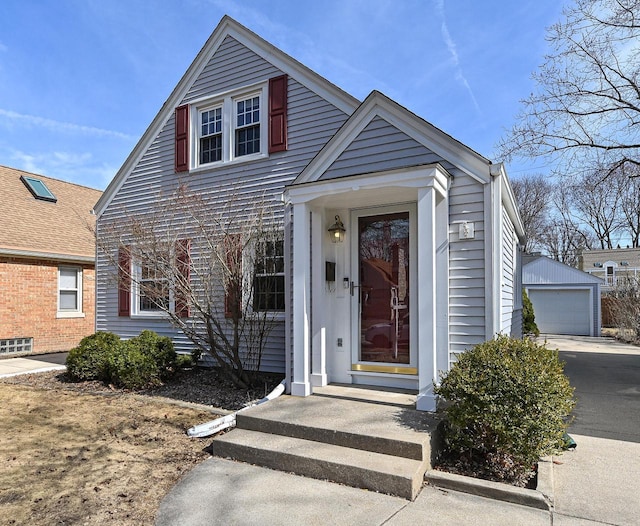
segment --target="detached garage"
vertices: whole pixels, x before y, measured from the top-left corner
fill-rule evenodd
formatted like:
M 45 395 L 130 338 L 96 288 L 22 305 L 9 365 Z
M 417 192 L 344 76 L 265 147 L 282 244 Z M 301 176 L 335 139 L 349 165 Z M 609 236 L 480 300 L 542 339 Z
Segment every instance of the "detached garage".
M 541 333 L 593 336 L 600 336 L 600 286 L 603 280 L 544 256 L 534 256 L 526 255 L 523 260 L 523 285 L 533 305 L 536 323 Z

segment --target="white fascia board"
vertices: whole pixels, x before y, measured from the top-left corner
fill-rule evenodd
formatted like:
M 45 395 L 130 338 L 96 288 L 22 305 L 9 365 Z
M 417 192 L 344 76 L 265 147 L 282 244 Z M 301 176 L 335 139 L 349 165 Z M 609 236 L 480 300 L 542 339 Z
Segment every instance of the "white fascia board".
M 95 264 L 95 256 L 89 256 L 55 253 L 14 249 L 0 248 L 0 255 L 24 259 L 40 259 L 72 263 L 86 263 Z
M 514 192 L 504 166 L 504 163 L 491 164 L 491 175 L 495 178 L 500 178 L 501 192 L 501 198 L 509 217 L 513 223 L 520 242 L 522 244 L 524 244 L 526 240 L 526 236 L 521 218 L 518 209 Z
M 234 20 L 226 14 L 220 22 L 176 86 L 104 192 L 94 207 L 95 213 L 99 217 L 123 185 L 127 175 L 131 172 L 173 114 L 174 109 L 179 106 L 191 86 L 202 72 L 223 41 L 229 35 L 288 75 L 326 99 L 348 115 L 351 115 L 360 103 L 357 99 L 342 90 Z
M 451 176 L 439 163 L 417 167 L 404 168 L 380 173 L 358 175 L 322 181 L 311 181 L 307 183 L 289 186 L 284 190 L 282 202 L 294 204 L 305 203 L 321 197 L 363 190 L 374 190 L 392 187 L 419 188 L 434 187 L 439 194 L 446 196 L 448 189 L 448 182 Z
M 487 184 L 490 179 L 489 170 L 490 162 L 472 150 L 379 92 L 374 90 L 303 171 L 293 184 L 301 184 L 315 180 L 328 170 L 337 159 L 375 117 L 380 117 L 421 144 L 483 184 Z

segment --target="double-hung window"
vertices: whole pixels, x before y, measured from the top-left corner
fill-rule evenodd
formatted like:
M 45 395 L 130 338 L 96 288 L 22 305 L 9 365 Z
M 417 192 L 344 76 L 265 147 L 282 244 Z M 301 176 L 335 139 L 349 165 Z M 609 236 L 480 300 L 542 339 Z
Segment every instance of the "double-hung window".
M 239 93 L 235 92 L 218 98 L 193 105 L 192 109 L 195 123 L 192 132 L 195 136 L 191 157 L 195 162 L 193 168 L 219 163 L 251 159 L 266 154 L 267 131 L 264 119 L 264 112 L 266 88 L 263 86 L 256 89 Z
M 118 249 L 118 316 L 163 316 L 170 314 L 182 318 L 190 317 L 189 295 L 190 287 L 190 251 L 191 243 L 189 239 L 182 239 L 154 246 L 154 249 L 147 253 L 139 247 L 131 246 L 123 246 Z
M 169 281 L 157 267 L 143 264 L 138 267 L 139 278 L 138 285 L 139 290 L 137 295 L 138 303 L 138 313 L 152 313 L 165 311 L 169 309 L 170 303 L 170 292 Z
M 251 154 L 260 153 L 260 96 L 253 96 L 248 98 L 234 99 L 233 103 L 235 112 L 235 156 L 238 157 Z
M 263 240 L 258 242 L 256 248 L 256 253 L 253 294 L 253 311 L 285 311 L 284 270 L 284 254 L 283 241 L 281 240 Z
M 78 317 L 83 316 L 82 309 L 82 267 L 62 266 L 58 268 L 58 302 L 57 317 Z
M 206 164 L 223 160 L 222 159 L 222 107 L 216 107 L 200 112 L 200 164 Z

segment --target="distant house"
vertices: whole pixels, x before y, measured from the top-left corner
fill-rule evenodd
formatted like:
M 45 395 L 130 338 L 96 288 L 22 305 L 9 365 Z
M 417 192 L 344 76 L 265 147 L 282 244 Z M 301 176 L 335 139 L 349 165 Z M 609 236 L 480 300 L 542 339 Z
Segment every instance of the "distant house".
M 542 333 L 573 335 L 599 336 L 601 324 L 601 279 L 544 256 L 536 255 L 525 255 L 523 259 L 523 285 L 533 305 L 536 323 Z
M 101 191 L 7 167 L 0 166 L 0 355 L 19 353 L 37 353 L 68 350 L 77 344 L 81 338 L 94 331 L 95 295 L 95 240 L 90 230 L 94 225 L 93 206 L 101 195 Z
M 585 272 L 602 280 L 602 296 L 601 303 L 602 327 L 616 327 L 616 320 L 614 314 L 616 310 L 616 300 L 611 297 L 611 293 L 616 286 L 628 278 L 640 279 L 640 248 L 619 248 L 615 249 L 584 250 L 579 259 L 579 268 Z
M 212 209 L 222 209 L 234 189 L 247 203 L 263 199 L 281 225 L 283 242 L 272 246 L 271 263 L 282 262 L 281 275 L 264 294 L 279 299 L 266 307 L 254 301 L 254 308 L 276 310 L 279 323 L 272 333 L 262 361 L 263 370 L 285 372 L 291 395 L 309 396 L 315 387 L 335 382 L 407 388 L 417 391 L 417 409 L 435 409 L 434 386 L 459 353 L 500 333 L 521 336 L 522 322 L 520 249 L 525 235 L 505 170 L 376 90 L 360 102 L 229 17 L 223 18 L 96 205 L 99 238 L 124 216 L 144 218 L 151 210 L 160 210 L 172 191 L 185 184 Z M 127 257 L 127 232 L 120 237 L 126 249 L 97 256 L 97 328 L 129 338 L 146 328 L 171 337 L 180 350 L 190 350 L 190 342 L 154 309 L 127 275 L 153 276 Z M 207 248 L 196 234 L 182 245 L 181 265 L 187 269 Z M 328 230 L 339 218 L 344 225 L 344 242 L 333 243 Z M 124 266 L 118 288 L 109 278 Z M 173 311 L 183 319 L 188 308 Z M 196 279 L 185 271 L 180 279 Z M 173 305 L 169 290 L 166 305 Z M 167 225 L 166 238 L 174 234 Z
M 618 249 L 584 250 L 579 259 L 579 268 L 584 271 L 603 280 L 603 293 L 614 287 L 620 279 L 625 279 L 631 277 L 640 277 L 640 248 L 618 248 Z

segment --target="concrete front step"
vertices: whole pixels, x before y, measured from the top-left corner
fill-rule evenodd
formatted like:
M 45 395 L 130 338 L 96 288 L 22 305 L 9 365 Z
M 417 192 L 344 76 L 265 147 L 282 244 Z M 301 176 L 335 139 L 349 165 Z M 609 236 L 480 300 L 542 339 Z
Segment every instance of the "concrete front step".
M 422 461 L 431 461 L 431 442 L 438 422 L 433 415 L 408 407 L 369 401 L 335 398 L 325 398 L 315 395 L 301 400 L 297 397 L 285 396 L 267 404 L 237 414 L 237 427 L 261 432 L 281 435 Z
M 415 411 L 406 394 L 359 390 L 355 394 L 352 388 L 344 389 L 332 386 L 321 394 L 303 398 L 284 395 L 268 403 L 248 409 L 237 414 L 237 429 L 216 438 L 212 445 L 213 454 L 302 475 L 395 495 L 413 500 L 422 484 L 425 471 L 431 467 L 432 443 L 438 438 L 437 428 L 438 420 L 431 414 Z
M 242 429 L 236 429 L 231 432 L 216 438 L 212 446 L 214 455 L 255 464 L 270 468 L 294 473 L 308 477 L 330 481 L 414 500 L 420 490 L 429 461 L 420 461 L 297 438 Z

